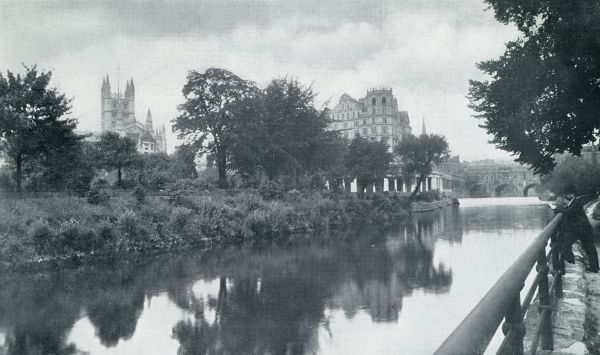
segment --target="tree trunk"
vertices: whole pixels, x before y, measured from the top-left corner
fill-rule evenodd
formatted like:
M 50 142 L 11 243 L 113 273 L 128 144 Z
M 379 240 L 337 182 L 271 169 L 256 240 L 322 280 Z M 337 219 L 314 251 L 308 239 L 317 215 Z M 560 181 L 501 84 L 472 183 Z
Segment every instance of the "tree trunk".
M 21 192 L 22 190 L 22 158 L 19 154 L 16 158 L 16 184 L 17 192 Z
M 121 167 L 119 167 L 121 166 L 117 167 L 118 179 L 118 185 L 121 185 L 122 181 L 122 176 Z
M 353 180 L 349 178 L 345 178 L 347 179 L 344 179 L 345 192 L 350 193 L 351 193 L 351 185 Z
M 219 182 L 218 180 L 219 187 L 223 188 L 227 187 L 226 165 L 226 155 L 223 153 L 218 152 L 220 153 L 217 153 L 217 160 L 218 176 Z
M 417 181 L 415 188 L 409 199 L 411 201 L 413 201 L 418 191 L 420 186 L 425 178 L 425 175 L 420 175 L 418 180 Z

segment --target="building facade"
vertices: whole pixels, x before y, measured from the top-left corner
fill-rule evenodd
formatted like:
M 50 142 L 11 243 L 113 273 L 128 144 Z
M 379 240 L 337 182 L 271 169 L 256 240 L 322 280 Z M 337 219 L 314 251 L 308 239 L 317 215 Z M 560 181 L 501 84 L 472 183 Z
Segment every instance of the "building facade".
M 412 133 L 409 117 L 407 111 L 400 111 L 398 107 L 398 101 L 394 96 L 391 88 L 368 89 L 366 96 L 357 100 L 347 94 L 343 94 L 340 98 L 338 103 L 329 113 L 332 122 L 331 129 L 339 131 L 347 138 L 353 138 L 359 135 L 374 140 L 382 141 L 388 144 L 390 149 L 398 143 L 404 136 Z
M 164 124 L 157 129 L 153 128 L 153 120 L 149 108 L 146 115 L 145 122 L 136 120 L 135 109 L 135 87 L 132 79 L 127 81 L 124 94 L 122 95 L 118 87 L 116 93 L 112 92 L 108 75 L 103 80 L 101 91 L 101 131 L 112 131 L 131 138 L 138 143 L 138 151 L 145 153 L 166 152 L 166 130 Z

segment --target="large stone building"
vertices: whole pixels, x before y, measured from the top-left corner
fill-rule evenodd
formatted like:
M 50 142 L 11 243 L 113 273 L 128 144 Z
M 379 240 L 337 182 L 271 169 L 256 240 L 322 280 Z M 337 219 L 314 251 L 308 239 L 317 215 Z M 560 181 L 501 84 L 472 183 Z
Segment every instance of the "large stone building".
M 340 98 L 338 103 L 330 112 L 330 117 L 333 121 L 331 129 L 340 131 L 346 138 L 352 138 L 359 135 L 370 139 L 383 141 L 391 147 L 395 146 L 402 138 L 405 135 L 411 134 L 412 131 L 408 114 L 406 111 L 399 111 L 397 99 L 393 95 L 392 88 L 369 89 L 366 96 L 357 100 L 347 94 L 343 94 Z
M 382 141 L 388 144 L 390 151 L 406 136 L 412 134 L 408 112 L 399 110 L 398 101 L 394 96 L 391 88 L 376 88 L 368 90 L 366 96 L 357 100 L 347 94 L 343 94 L 334 108 L 328 112 L 332 121 L 330 129 L 338 131 L 347 138 L 352 138 L 360 136 L 373 140 Z M 419 191 L 437 190 L 452 195 L 461 195 L 464 185 L 464 179 L 460 174 L 456 174 L 452 171 L 435 170 L 424 182 Z M 396 177 L 389 177 L 384 179 L 381 189 L 385 191 L 410 192 L 415 188 L 415 181 L 405 181 Z M 357 184 L 354 180 L 350 187 L 344 187 L 351 191 L 357 191 Z M 373 186 L 366 190 L 373 191 L 377 188 Z M 425 133 L 424 122 L 423 124 L 423 133 Z
M 145 153 L 166 152 L 166 132 L 164 124 L 157 129 L 153 128 L 153 122 L 150 110 L 147 111 L 145 122 L 137 121 L 135 113 L 135 90 L 133 79 L 127 81 L 124 94 L 122 95 L 118 87 L 116 93 L 112 92 L 108 75 L 103 80 L 101 91 L 101 130 L 118 132 L 120 135 L 130 137 L 138 143 L 138 151 Z

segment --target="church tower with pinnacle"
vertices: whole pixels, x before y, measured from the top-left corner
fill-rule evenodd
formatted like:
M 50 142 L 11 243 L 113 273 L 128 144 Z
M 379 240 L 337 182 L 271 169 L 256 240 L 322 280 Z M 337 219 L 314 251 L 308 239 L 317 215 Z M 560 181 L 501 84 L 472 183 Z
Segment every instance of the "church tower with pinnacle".
M 138 143 L 138 151 L 145 153 L 166 152 L 166 130 L 164 124 L 155 130 L 153 127 L 153 120 L 149 108 L 147 113 L 145 122 L 140 122 L 136 120 L 135 111 L 135 89 L 133 78 L 127 80 L 124 93 L 122 93 L 118 87 L 116 92 L 112 93 L 109 77 L 107 74 L 103 80 L 101 90 L 101 131 L 112 131 L 131 138 Z

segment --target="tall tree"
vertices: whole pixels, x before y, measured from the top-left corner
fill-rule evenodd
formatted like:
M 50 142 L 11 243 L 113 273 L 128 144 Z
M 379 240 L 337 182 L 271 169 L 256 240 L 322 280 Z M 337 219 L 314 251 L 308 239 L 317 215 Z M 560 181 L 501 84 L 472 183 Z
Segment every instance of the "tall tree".
M 433 171 L 433 167 L 446 161 L 449 157 L 449 147 L 445 137 L 433 134 L 423 134 L 418 137 L 411 135 L 405 136 L 395 148 L 395 153 L 399 156 L 401 170 L 405 176 L 417 176 L 417 180 L 415 188 L 410 198 L 412 200 L 416 195 L 420 186 L 428 175 Z
M 242 79 L 236 75 L 226 70 L 217 68 L 209 68 L 203 74 L 196 71 L 190 71 L 187 76 L 187 82 L 184 86 L 182 92 L 187 101 L 178 107 L 180 114 L 173 122 L 173 130 L 178 133 L 178 137 L 187 139 L 190 144 L 200 147 L 199 153 L 208 153 L 214 157 L 218 169 L 220 186 L 227 185 L 226 176 L 231 147 L 234 137 L 233 127 L 237 124 L 236 105 L 250 97 L 255 96 L 257 89 L 253 83 Z
M 25 188 L 37 191 L 62 191 L 66 190 L 83 192 L 87 190 L 95 174 L 94 167 L 95 157 L 93 143 L 89 142 L 80 142 L 77 144 L 63 147 L 52 152 L 51 154 L 31 159 L 24 163 L 23 168 L 24 174 L 27 178 Z
M 579 195 L 591 194 L 596 194 L 600 188 L 600 170 L 597 165 L 587 161 L 583 158 L 565 154 L 557 158 L 557 164 L 551 173 L 542 177 L 543 186 L 547 188 L 555 194 L 562 194 L 567 191 L 569 186 L 575 186 Z
M 284 173 L 295 175 L 297 182 L 301 173 L 318 170 L 320 164 L 318 154 L 330 138 L 330 132 L 326 132 L 329 121 L 324 109 L 317 108 L 315 104 L 317 93 L 311 86 L 305 86 L 296 79 L 282 78 L 272 80 L 268 86 L 257 95 L 255 99 L 241 105 L 244 119 L 237 127 L 239 131 L 235 157 L 236 167 L 243 170 L 248 174 L 254 173 L 258 169 L 264 172 L 271 181 Z
M 33 158 L 39 159 L 61 149 L 76 146 L 82 138 L 73 132 L 76 126 L 76 120 L 64 117 L 70 112 L 70 100 L 56 89 L 49 87 L 52 73 L 40 71 L 34 66 L 25 68 L 26 71 L 24 75 L 7 72 L 6 76 L 0 75 L 0 148 L 9 158 L 15 170 L 15 177 L 17 190 L 22 191 L 23 169 L 24 163 Z
M 131 165 L 135 160 L 138 154 L 136 141 L 128 137 L 121 137 L 118 133 L 107 131 L 102 133 L 98 142 L 97 143 L 98 165 L 102 168 L 109 170 L 117 169 L 118 184 L 121 184 L 122 180 L 122 169 Z
M 194 179 L 198 177 L 196 166 L 196 157 L 198 149 L 192 145 L 182 144 L 177 146 L 175 152 L 171 158 L 171 170 L 172 174 L 178 178 L 183 178 Z
M 350 143 L 346 157 L 345 167 L 351 179 L 357 178 L 358 187 L 359 191 L 363 192 L 369 184 L 379 184 L 387 176 L 394 156 L 389 152 L 387 144 L 380 141 L 370 140 L 360 136 L 352 139 Z
M 316 162 L 318 165 L 319 170 L 323 172 L 325 178 L 329 183 L 330 188 L 334 191 L 338 191 L 345 180 L 347 187 L 346 188 L 349 193 L 350 174 L 345 164 L 349 157 L 349 140 L 341 136 L 335 132 L 327 132 L 330 133 L 328 138 L 319 144 L 320 150 L 315 156 Z
M 594 135 L 600 128 L 600 41 L 600 2 L 587 0 L 485 0 L 495 12 L 496 19 L 505 24 L 514 23 L 522 35 L 518 40 L 507 43 L 505 52 L 499 59 L 486 61 L 478 64 L 478 68 L 490 76 L 492 80 L 472 81 L 469 96 L 471 104 L 482 124 L 493 137 L 492 142 L 502 149 L 514 153 L 518 162 L 530 164 L 536 173 L 547 173 L 555 166 L 555 154 L 567 151 L 579 155 L 582 145 L 595 141 Z

